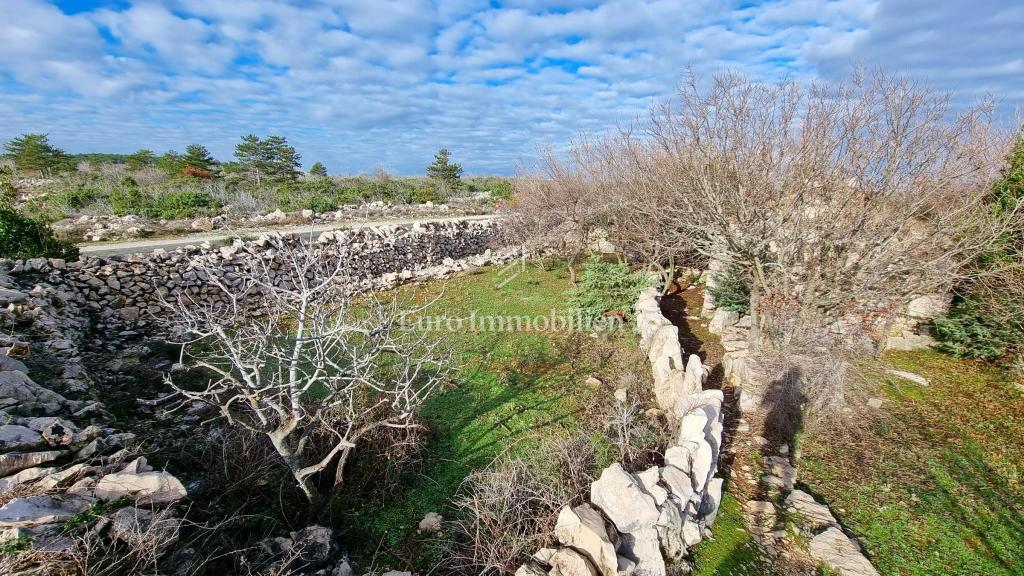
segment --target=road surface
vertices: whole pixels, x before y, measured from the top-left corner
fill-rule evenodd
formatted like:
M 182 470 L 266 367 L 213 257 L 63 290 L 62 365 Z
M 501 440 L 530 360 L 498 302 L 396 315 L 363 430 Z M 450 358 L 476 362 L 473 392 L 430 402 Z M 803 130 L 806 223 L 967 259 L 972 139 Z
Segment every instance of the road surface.
M 347 221 L 343 220 L 325 223 L 278 226 L 269 223 L 266 227 L 223 230 L 180 237 L 79 244 L 80 254 L 101 257 L 116 255 L 147 253 L 160 249 L 170 251 L 180 247 L 208 242 L 212 244 L 226 243 L 237 237 L 250 237 L 265 233 L 293 233 L 318 234 L 325 231 L 341 229 L 356 229 L 389 225 L 405 225 L 462 221 L 482 221 L 495 219 L 495 215 L 474 215 L 451 217 L 427 217 L 365 221 Z

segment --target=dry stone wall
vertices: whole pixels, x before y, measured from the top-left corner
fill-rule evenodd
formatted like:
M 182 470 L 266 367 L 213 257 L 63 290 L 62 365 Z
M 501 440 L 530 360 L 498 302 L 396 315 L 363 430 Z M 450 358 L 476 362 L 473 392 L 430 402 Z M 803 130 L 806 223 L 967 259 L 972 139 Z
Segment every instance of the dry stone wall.
M 253 259 L 272 260 L 274 252 L 310 240 L 318 255 L 343 262 L 345 279 L 353 291 L 387 287 L 405 281 L 440 277 L 474 266 L 500 262 L 515 256 L 512 251 L 491 249 L 497 230 L 490 222 L 459 222 L 324 233 L 314 239 L 275 235 L 222 247 L 200 246 L 106 260 L 89 258 L 73 262 L 43 258 L 26 261 L 0 260 L 0 503 L 0 543 L 21 539 L 36 549 L 58 554 L 77 546 L 62 530 L 62 523 L 101 501 L 129 497 L 131 504 L 116 514 L 134 522 L 159 523 L 167 547 L 177 539 L 181 510 L 188 493 L 188 483 L 147 463 L 134 433 L 124 430 L 94 393 L 98 389 L 88 371 L 86 357 L 97 347 L 117 353 L 103 372 L 119 373 L 122 357 L 133 353 L 132 337 L 156 329 L 164 298 L 186 293 L 201 305 L 213 304 L 214 293 L 195 269 L 208 267 L 223 272 L 223 278 Z M 312 527 L 291 535 L 296 541 L 327 529 Z M 189 412 L 175 417 L 194 422 L 200 417 Z M 141 406 L 155 405 L 159 400 L 137 399 Z M 105 537 L 117 539 L 117 530 L 111 529 Z M 342 561 L 334 573 L 344 574 Z M 6 571 L 0 558 L 0 573 Z
M 617 463 L 606 468 L 592 485 L 588 503 L 561 511 L 554 531 L 560 547 L 542 549 L 516 571 L 517 576 L 663 576 L 686 558 L 690 549 L 708 535 L 721 502 L 723 479 L 717 476 L 723 429 L 722 393 L 718 390 L 700 390 L 707 374 L 699 358 L 692 354 L 684 366 L 676 328 L 661 313 L 656 289 L 647 289 L 640 295 L 635 307 L 638 332 L 653 369 L 656 401 L 678 427 L 673 444 L 664 452 L 664 466 L 654 466 L 638 473 L 631 473 Z
M 212 305 L 227 297 L 204 277 L 204 269 L 222 272 L 221 279 L 230 283 L 232 273 L 258 260 L 270 262 L 270 274 L 284 277 L 289 271 L 274 264 L 274 254 L 299 243 L 310 243 L 319 258 L 340 261 L 343 271 L 341 278 L 353 292 L 384 288 L 403 282 L 444 276 L 471 266 L 500 262 L 513 256 L 509 250 L 491 250 L 498 228 L 490 221 L 458 221 L 446 223 L 368 228 L 351 231 L 329 231 L 312 238 L 298 234 L 262 236 L 252 241 L 237 240 L 230 246 L 188 246 L 169 252 L 158 250 L 151 253 L 104 259 L 88 258 L 73 262 L 42 258 L 25 261 L 0 261 L 0 272 L 15 289 L 31 289 L 40 283 L 65 293 L 70 300 L 84 308 L 101 328 L 100 334 L 155 327 L 165 310 L 163 302 L 182 295 L 199 305 Z

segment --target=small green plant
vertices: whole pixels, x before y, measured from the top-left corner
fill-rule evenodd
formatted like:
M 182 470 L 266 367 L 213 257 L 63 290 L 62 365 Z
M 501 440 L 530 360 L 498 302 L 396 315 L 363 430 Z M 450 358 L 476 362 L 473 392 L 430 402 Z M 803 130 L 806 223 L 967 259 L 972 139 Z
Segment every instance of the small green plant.
M 31 548 L 32 537 L 26 536 L 22 536 L 5 541 L 0 545 L 0 555 L 5 556 L 13 556 Z
M 78 528 L 86 526 L 103 515 L 130 505 L 134 502 L 130 496 L 123 496 L 112 501 L 97 501 L 91 504 L 89 508 L 78 513 L 65 521 L 62 527 L 65 533 L 74 531 Z
M 708 289 L 714 299 L 715 305 L 719 308 L 731 311 L 735 311 L 743 315 L 750 314 L 750 277 L 738 266 L 733 265 L 720 272 L 714 275 L 715 286 Z
M 578 283 L 570 292 L 569 307 L 580 320 L 591 325 L 597 322 L 608 313 L 617 313 L 625 315 L 631 310 L 640 291 L 650 284 L 642 273 L 631 272 L 627 264 L 616 262 L 607 262 L 596 256 L 591 256 L 586 262 Z
M 42 257 L 72 259 L 77 258 L 78 251 L 75 246 L 56 237 L 51 229 L 39 221 L 22 215 L 10 209 L 0 209 L 0 257 L 16 259 L 24 259 Z

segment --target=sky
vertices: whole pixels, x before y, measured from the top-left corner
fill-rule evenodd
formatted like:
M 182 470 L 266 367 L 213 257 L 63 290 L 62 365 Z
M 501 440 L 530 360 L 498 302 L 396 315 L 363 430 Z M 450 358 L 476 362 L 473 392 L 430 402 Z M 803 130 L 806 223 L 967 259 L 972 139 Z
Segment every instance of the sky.
M 206 145 L 218 159 L 229 160 L 241 134 L 282 134 L 301 152 L 305 167 L 321 160 L 332 173 L 361 173 L 381 166 L 397 174 L 420 174 L 442 145 L 472 174 L 510 174 L 530 164 L 540 145 L 559 147 L 581 133 L 598 133 L 637 120 L 651 106 L 671 97 L 688 66 L 703 77 L 728 68 L 761 80 L 842 78 L 853 65 L 880 66 L 951 93 L 958 107 L 991 95 L 999 101 L 1002 113 L 1024 107 L 1024 2 L 1017 0 L 796 0 L 726 2 L 703 0 L 185 0 L 0 0 L 0 141 L 25 132 L 47 132 L 52 142 L 69 152 L 130 152 L 145 147 L 158 153 L 196 142 Z

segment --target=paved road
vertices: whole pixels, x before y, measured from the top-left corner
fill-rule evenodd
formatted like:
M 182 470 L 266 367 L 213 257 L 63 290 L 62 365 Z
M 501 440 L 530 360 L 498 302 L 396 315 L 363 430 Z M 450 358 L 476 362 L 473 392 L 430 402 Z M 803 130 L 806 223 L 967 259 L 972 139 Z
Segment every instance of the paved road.
M 270 232 L 318 234 L 324 231 L 340 229 L 356 229 L 387 225 L 406 225 L 455 221 L 479 221 L 495 219 L 495 215 L 475 215 L 452 217 L 428 217 L 366 221 L 342 221 L 314 224 L 280 226 L 268 225 L 262 228 L 246 228 L 231 230 L 223 230 L 180 237 L 101 243 L 84 243 L 79 245 L 80 252 L 84 255 L 97 256 L 105 256 L 141 253 L 148 253 L 158 249 L 171 250 L 182 246 L 199 244 L 204 242 L 217 243 L 225 243 L 239 236 L 252 236 Z

